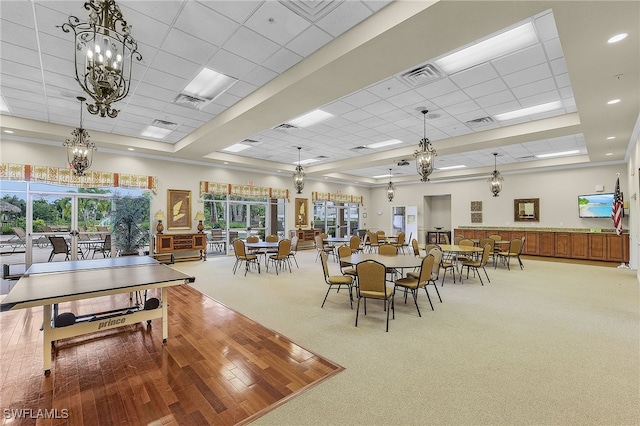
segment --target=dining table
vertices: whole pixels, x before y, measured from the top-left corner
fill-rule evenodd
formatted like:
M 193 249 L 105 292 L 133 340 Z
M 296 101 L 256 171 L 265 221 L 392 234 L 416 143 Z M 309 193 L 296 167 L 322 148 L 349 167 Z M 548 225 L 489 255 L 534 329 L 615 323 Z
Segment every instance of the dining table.
M 452 263 L 456 264 L 456 269 L 458 270 L 461 283 L 462 281 L 462 269 L 461 265 L 458 265 L 458 261 L 460 254 L 470 254 L 474 255 L 478 253 L 482 253 L 484 249 L 479 247 L 474 246 L 456 245 L 444 245 L 439 245 L 439 246 L 443 253 L 448 253 L 452 255 Z
M 357 253 L 350 256 L 341 257 L 339 261 L 354 265 L 356 265 L 361 262 L 369 260 L 374 260 L 382 264 L 387 268 L 402 270 L 406 268 L 415 268 L 421 266 L 423 258 L 418 256 L 392 255 L 384 255 L 376 253 Z
M 277 252 L 279 241 L 270 242 L 264 241 L 257 241 L 259 242 L 248 243 L 250 242 L 245 243 L 247 250 L 258 250 L 258 255 L 264 254 L 265 262 L 265 266 L 268 261 L 267 253 L 275 249 Z

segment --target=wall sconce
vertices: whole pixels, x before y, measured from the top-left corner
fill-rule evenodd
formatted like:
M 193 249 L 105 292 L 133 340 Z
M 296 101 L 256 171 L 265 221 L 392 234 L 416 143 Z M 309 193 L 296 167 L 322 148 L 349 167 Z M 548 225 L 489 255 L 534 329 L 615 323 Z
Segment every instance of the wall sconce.
M 204 214 L 202 211 L 198 211 L 193 219 L 199 221 L 198 226 L 197 224 L 198 233 L 203 233 L 204 228 L 203 221 L 205 218 Z
M 158 220 L 157 227 L 156 225 L 157 234 L 162 234 L 164 229 L 164 227 L 162 223 L 163 220 L 167 220 L 165 214 L 162 210 L 158 210 L 154 215 L 154 220 Z

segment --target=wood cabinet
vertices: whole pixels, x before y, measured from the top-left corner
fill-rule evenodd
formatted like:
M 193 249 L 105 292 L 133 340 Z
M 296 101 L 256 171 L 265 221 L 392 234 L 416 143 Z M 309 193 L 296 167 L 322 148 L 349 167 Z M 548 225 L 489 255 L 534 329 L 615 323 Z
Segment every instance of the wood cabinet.
M 474 239 L 480 239 L 479 234 L 488 235 L 497 234 L 507 241 L 514 238 L 525 238 L 522 254 L 528 255 L 579 259 L 614 262 L 629 262 L 629 234 L 619 236 L 614 233 L 580 232 L 545 230 L 538 231 L 517 229 L 511 230 L 485 228 L 487 229 L 455 229 L 453 234 L 468 236 L 472 234 Z
M 188 234 L 156 234 L 155 247 L 155 251 L 156 255 L 171 254 L 180 253 L 175 257 L 175 261 L 188 260 L 206 260 L 207 238 L 206 234 L 196 233 Z M 180 255 L 183 253 L 188 253 L 191 252 L 191 255 Z

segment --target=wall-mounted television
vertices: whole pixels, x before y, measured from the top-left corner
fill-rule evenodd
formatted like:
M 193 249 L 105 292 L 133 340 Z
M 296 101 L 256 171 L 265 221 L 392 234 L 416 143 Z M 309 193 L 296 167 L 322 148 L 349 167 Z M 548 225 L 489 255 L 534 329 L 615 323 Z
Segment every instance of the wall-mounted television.
M 579 218 L 611 218 L 614 198 L 614 193 L 600 193 L 598 194 L 578 195 Z

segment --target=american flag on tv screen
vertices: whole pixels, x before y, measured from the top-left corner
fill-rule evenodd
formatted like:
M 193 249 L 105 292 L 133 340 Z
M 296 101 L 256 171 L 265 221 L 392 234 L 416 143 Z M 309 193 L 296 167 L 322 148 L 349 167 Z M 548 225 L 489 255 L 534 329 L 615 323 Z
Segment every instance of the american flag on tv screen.
M 622 235 L 622 230 L 623 200 L 622 195 L 620 191 L 619 180 L 619 176 L 616 181 L 614 196 L 612 211 L 612 218 L 617 235 Z

